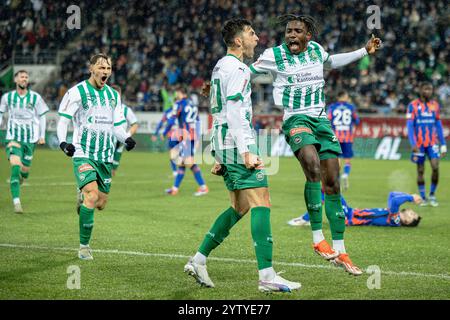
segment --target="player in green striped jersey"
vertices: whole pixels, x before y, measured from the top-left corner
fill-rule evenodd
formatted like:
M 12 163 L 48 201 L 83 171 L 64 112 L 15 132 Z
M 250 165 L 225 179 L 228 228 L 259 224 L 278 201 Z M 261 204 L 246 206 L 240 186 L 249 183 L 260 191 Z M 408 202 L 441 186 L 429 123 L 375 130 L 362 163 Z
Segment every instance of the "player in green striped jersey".
M 29 77 L 28 72 L 24 70 L 19 70 L 15 75 L 16 90 L 5 93 L 1 98 L 0 107 L 0 124 L 1 126 L 3 113 L 8 112 L 9 118 L 8 118 L 6 138 L 7 142 L 6 150 L 11 166 L 10 188 L 13 200 L 15 213 L 22 213 L 23 211 L 20 200 L 20 185 L 24 179 L 28 178 L 30 168 L 36 143 L 39 144 L 45 144 L 46 114 L 49 110 L 46 104 L 40 95 L 33 91 L 28 89 Z
M 231 206 L 218 216 L 195 254 L 185 266 L 184 271 L 195 278 L 197 282 L 206 287 L 215 287 L 209 276 L 206 265 L 207 258 L 213 250 L 219 246 L 228 236 L 232 227 L 241 220 L 244 215 L 251 211 L 251 232 L 257 260 L 259 277 L 258 289 L 262 291 L 275 291 L 290 292 L 301 288 L 301 283 L 288 281 L 275 273 L 272 264 L 272 255 L 273 245 L 271 232 L 270 211 L 270 201 L 267 178 L 259 154 L 252 126 L 252 110 L 250 77 L 251 73 L 247 65 L 243 63 L 244 58 L 249 58 L 253 57 L 258 38 L 249 21 L 242 19 L 233 19 L 226 22 L 222 30 L 222 35 L 227 48 L 227 55 L 219 60 L 212 71 L 211 92 L 210 99 L 211 109 L 214 119 L 214 130 L 212 136 L 212 145 L 213 155 L 217 162 L 212 171 L 213 174 L 222 175 L 230 196 Z
M 73 168 L 78 187 L 82 191 L 83 201 L 79 211 L 80 245 L 79 258 L 85 260 L 93 260 L 89 245 L 94 221 L 94 209 L 104 210 L 106 204 L 111 182 L 111 175 L 114 147 L 114 137 L 126 145 L 128 151 L 134 148 L 135 142 L 122 126 L 126 122 L 120 96 L 117 91 L 109 87 L 106 83 L 112 72 L 112 63 L 110 58 L 103 54 L 96 54 L 90 60 L 90 78 L 70 88 L 63 98 L 59 108 L 60 118 L 58 124 L 57 131 L 60 147 L 69 157 L 73 157 Z M 66 143 L 69 122 L 73 123 L 74 129 L 72 143 Z
M 126 121 L 123 125 L 125 130 L 132 136 L 135 134 L 138 128 L 138 120 L 132 109 L 128 106 L 123 103 L 121 104 L 123 105 L 124 117 Z M 114 177 L 117 170 L 119 166 L 121 157 L 125 146 L 123 143 L 116 141 L 114 142 L 115 149 L 113 157 L 113 165 L 112 176 Z M 112 85 L 111 87 L 116 90 L 121 97 L 121 88 L 117 85 Z
M 282 45 L 267 49 L 250 68 L 253 74 L 271 73 L 274 79 L 273 86 L 273 95 L 275 104 L 284 108 L 283 131 L 287 141 L 301 165 L 307 181 L 305 187 L 304 195 L 307 208 L 311 216 L 311 224 L 313 235 L 314 251 L 326 259 L 331 260 L 344 267 L 346 271 L 355 275 L 359 275 L 363 272 L 352 263 L 346 252 L 344 244 L 345 216 L 342 209 L 339 180 L 339 164 L 337 156 L 342 152 L 338 141 L 331 128 L 331 124 L 326 116 L 324 90 L 325 82 L 323 68 L 336 68 L 350 63 L 359 59 L 368 54 L 373 54 L 380 46 L 381 40 L 372 36 L 364 48 L 348 53 L 333 55 L 328 54 L 321 45 L 311 40 L 316 32 L 315 22 L 310 16 L 285 15 L 280 20 L 286 23 L 285 40 Z M 333 249 L 326 241 L 322 232 L 321 181 L 325 192 L 325 212 L 330 224 L 333 242 Z

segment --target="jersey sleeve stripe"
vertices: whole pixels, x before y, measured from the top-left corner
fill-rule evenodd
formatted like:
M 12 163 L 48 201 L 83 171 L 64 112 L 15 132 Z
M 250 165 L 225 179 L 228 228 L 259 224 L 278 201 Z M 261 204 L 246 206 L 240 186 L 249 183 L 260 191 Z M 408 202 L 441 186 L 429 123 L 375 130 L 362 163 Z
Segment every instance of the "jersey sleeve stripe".
M 229 96 L 227 96 L 226 100 L 239 100 L 243 101 L 243 97 L 241 93 L 236 93 L 236 94 Z
M 266 74 L 266 72 L 257 71 L 253 65 L 250 65 L 250 69 L 252 73 L 257 74 Z
M 44 111 L 43 113 L 39 114 L 40 117 L 44 115 L 50 111 L 48 110 Z
M 127 122 L 125 121 L 127 120 L 123 120 L 117 123 L 114 123 L 114 126 L 119 126 Z
M 72 119 L 73 117 L 69 115 L 59 112 L 58 114 L 61 116 L 66 117 L 64 118 Z

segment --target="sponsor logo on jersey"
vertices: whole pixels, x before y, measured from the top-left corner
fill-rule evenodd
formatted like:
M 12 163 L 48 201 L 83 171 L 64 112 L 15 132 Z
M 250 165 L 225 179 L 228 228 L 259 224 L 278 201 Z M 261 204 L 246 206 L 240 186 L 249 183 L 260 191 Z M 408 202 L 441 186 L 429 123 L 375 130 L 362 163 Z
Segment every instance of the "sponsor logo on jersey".
M 86 177 L 84 176 L 86 175 L 83 174 L 79 175 L 79 177 L 80 181 L 84 181 Z
M 263 181 L 264 177 L 264 173 L 260 172 L 259 171 L 256 175 L 256 179 L 259 181 Z
M 290 130 L 290 135 L 293 136 L 297 134 L 304 133 L 304 132 L 307 133 L 312 134 L 312 130 L 310 128 L 304 127 L 300 127 L 298 128 L 294 128 Z
M 294 138 L 294 142 L 297 144 L 300 144 L 302 142 L 302 138 L 299 136 L 298 136 Z
M 78 167 L 78 172 L 81 173 L 85 172 L 86 171 L 92 171 L 95 169 L 89 164 L 84 164 Z
M 338 211 L 340 212 L 336 212 L 336 216 L 339 217 L 345 218 L 345 215 L 343 211 Z
M 334 135 L 332 138 L 332 142 L 337 142 L 338 140 L 336 136 Z
M 105 185 L 106 184 L 110 184 L 112 180 L 111 178 L 107 178 L 105 179 L 104 180 Z

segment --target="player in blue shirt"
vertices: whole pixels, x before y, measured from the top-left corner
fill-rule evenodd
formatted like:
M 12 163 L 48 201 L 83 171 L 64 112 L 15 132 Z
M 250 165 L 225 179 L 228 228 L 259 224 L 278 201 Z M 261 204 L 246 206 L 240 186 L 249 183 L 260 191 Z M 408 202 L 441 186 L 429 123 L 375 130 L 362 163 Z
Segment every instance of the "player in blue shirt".
M 161 135 L 161 139 L 167 138 L 170 158 L 170 164 L 173 175 L 175 178 L 177 175 L 177 169 L 176 160 L 179 154 L 179 148 L 177 147 L 180 142 L 178 135 L 178 130 L 176 129 L 176 125 L 173 125 L 170 130 L 169 130 L 164 134 L 159 134 L 164 125 L 168 126 L 167 125 L 168 120 L 171 116 L 173 112 L 172 106 L 164 112 L 160 122 L 159 122 L 152 138 L 153 141 L 156 141 L 158 136 Z
M 417 170 L 418 176 L 417 181 L 420 194 L 423 199 L 422 205 L 426 206 L 429 204 L 434 207 L 439 206 L 435 196 L 435 192 L 437 187 L 439 174 L 439 158 L 444 157 L 447 151 L 446 143 L 440 118 L 440 106 L 438 102 L 432 99 L 433 89 L 432 83 L 425 82 L 420 85 L 420 98 L 414 100 L 408 105 L 407 116 L 407 120 L 408 136 L 412 151 L 411 160 L 417 164 Z M 425 166 L 425 155 L 429 158 L 432 170 L 430 194 L 428 200 L 426 197 L 424 174 Z
M 361 226 L 365 225 L 376 226 L 394 226 L 392 227 L 406 226 L 413 227 L 418 225 L 421 219 L 421 218 L 417 213 L 410 209 L 400 209 L 400 206 L 406 202 L 413 202 L 419 205 L 422 201 L 422 198 L 416 194 L 409 194 L 401 192 L 390 192 L 388 198 L 387 208 L 378 208 L 364 209 L 352 208 L 348 206 L 344 198 L 341 196 L 344 211 L 346 218 L 346 226 Z M 309 214 L 306 212 L 303 216 L 290 220 L 288 224 L 295 226 L 309 225 Z
M 354 127 L 360 124 L 360 120 L 356 112 L 356 108 L 353 104 L 349 103 L 350 98 L 347 92 L 342 91 L 337 94 L 338 101 L 332 104 L 328 107 L 327 116 L 331 123 L 332 128 L 341 146 L 342 153 L 339 157 L 344 159 L 344 163 L 343 173 L 341 176 L 341 183 L 343 190 L 347 190 L 349 186 L 349 176 L 351 168 L 351 158 L 353 158 L 353 151 L 352 147 L 354 138 Z
M 179 145 L 179 158 L 178 169 L 173 186 L 165 191 L 170 195 L 175 195 L 178 193 L 179 187 L 184 177 L 186 168 L 187 167 L 191 169 L 194 175 L 195 179 L 199 186 L 198 190 L 193 194 L 196 196 L 206 195 L 209 191 L 202 176 L 200 168 L 194 161 L 194 155 L 196 146 L 196 142 L 200 137 L 201 133 L 200 120 L 197 106 L 193 105 L 192 101 L 187 98 L 187 94 L 185 90 L 181 85 L 176 90 L 177 101 L 174 105 L 172 114 L 168 119 L 166 127 L 163 134 L 166 135 L 171 129 L 174 124 L 178 121 L 178 134 L 180 142 Z

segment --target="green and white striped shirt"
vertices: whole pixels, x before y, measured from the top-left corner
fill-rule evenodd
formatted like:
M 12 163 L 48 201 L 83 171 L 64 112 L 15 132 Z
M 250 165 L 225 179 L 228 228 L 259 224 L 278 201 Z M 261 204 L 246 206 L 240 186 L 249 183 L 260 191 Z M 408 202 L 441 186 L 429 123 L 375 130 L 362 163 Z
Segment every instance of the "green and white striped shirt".
M 14 90 L 4 94 L 1 99 L 0 104 L 0 117 L 2 117 L 4 112 L 8 112 L 9 116 L 7 126 L 7 132 L 6 139 L 27 143 L 36 143 L 40 137 L 44 137 L 46 132 L 40 132 L 39 123 L 41 115 L 42 116 L 49 111 L 48 107 L 40 95 L 34 91 L 28 90 L 25 96 L 20 96 L 16 90 Z
M 275 105 L 284 107 L 284 122 L 293 115 L 300 114 L 316 117 L 326 117 L 326 112 L 324 112 L 325 105 L 324 88 L 325 84 L 323 71 L 324 67 L 324 63 L 328 60 L 329 54 L 325 51 L 321 45 L 313 41 L 309 41 L 306 51 L 296 55 L 292 54 L 285 43 L 279 46 L 267 49 L 263 53 L 250 67 L 253 74 L 269 73 L 273 74 L 274 82 L 273 96 Z
M 248 152 L 248 145 L 255 144 L 255 136 L 252 126 L 251 81 L 250 83 L 251 73 L 249 68 L 236 57 L 232 55 L 228 54 L 217 62 L 212 72 L 210 97 L 211 111 L 213 118 L 212 150 L 238 149 L 239 153 Z
M 120 97 L 117 91 L 106 85 L 100 90 L 95 88 L 86 80 L 69 89 L 63 98 L 59 108 L 59 115 L 73 120 L 74 129 L 73 138 L 73 143 L 76 149 L 73 158 L 88 158 L 95 161 L 108 163 L 112 163 L 113 159 L 114 145 L 114 126 L 118 126 L 126 123 L 123 108 Z

